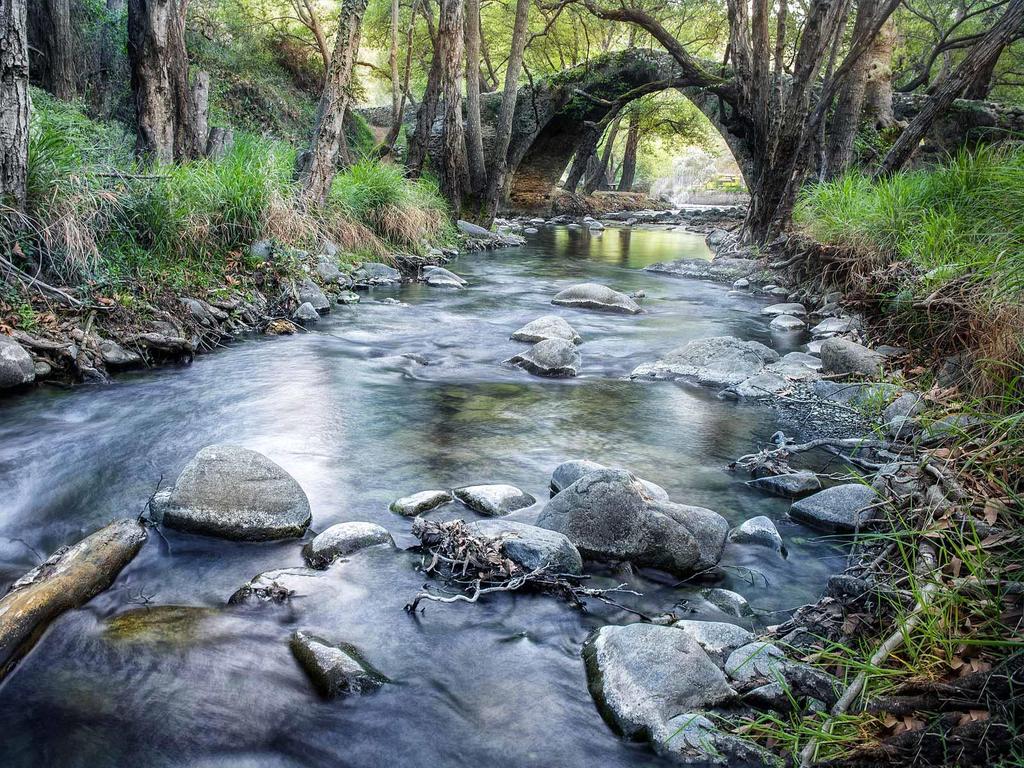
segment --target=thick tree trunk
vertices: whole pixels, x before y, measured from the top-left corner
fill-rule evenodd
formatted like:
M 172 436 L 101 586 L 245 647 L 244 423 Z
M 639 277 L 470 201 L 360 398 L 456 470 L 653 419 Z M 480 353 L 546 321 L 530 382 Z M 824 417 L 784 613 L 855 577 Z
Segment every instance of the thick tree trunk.
M 1006 45 L 1024 30 L 1024 0 L 1011 0 L 1003 15 L 981 39 L 971 47 L 963 60 L 947 79 L 938 84 L 933 94 L 905 129 L 882 161 L 875 176 L 884 177 L 899 171 L 909 160 L 934 123 L 979 75 L 993 65 Z
M 139 154 L 160 162 L 183 161 L 200 157 L 205 151 L 207 135 L 199 135 L 197 121 L 199 112 L 188 76 L 188 59 L 185 46 L 184 27 L 184 13 L 187 0 L 128 0 L 128 51 L 131 68 L 131 84 L 137 123 L 137 138 L 136 149 Z
M 61 100 L 72 100 L 76 94 L 74 39 L 72 29 L 70 0 L 32 0 L 30 4 L 29 23 L 30 46 L 33 52 L 32 61 L 32 80 Z
M 462 0 L 441 0 L 435 52 L 435 58 L 440 58 L 438 71 L 439 81 L 439 96 L 442 112 L 442 126 L 438 173 L 442 195 L 449 201 L 455 215 L 461 210 L 463 190 L 465 186 L 467 171 L 465 139 L 462 112 L 461 74 L 464 67 L 464 17 Z
M 851 69 L 839 93 L 828 128 L 825 144 L 823 164 L 819 171 L 822 179 L 830 179 L 841 175 L 849 166 L 852 160 L 856 135 L 860 125 L 867 84 L 868 72 L 872 64 L 869 51 L 857 61 Z M 875 0 L 861 0 L 858 6 L 853 35 L 863 34 L 870 24 L 875 10 Z
M 495 130 L 495 140 L 491 152 L 492 160 L 481 218 L 488 223 L 495 217 L 505 185 L 508 168 L 508 149 L 510 144 L 518 92 L 518 81 L 522 68 L 528 28 L 529 0 L 517 0 L 516 13 L 505 76 L 504 88 Z
M 897 36 L 894 19 L 890 17 L 881 28 L 863 57 L 865 61 L 866 84 L 864 98 L 864 121 L 878 130 L 883 130 L 894 125 L 892 73 L 892 59 L 897 40 Z
M 584 186 L 584 194 L 589 195 L 607 185 L 607 171 L 617 135 L 618 128 L 621 122 L 621 116 L 616 116 L 609 127 L 598 166 L 587 176 Z
M 633 114 L 630 118 L 622 162 L 620 179 L 617 187 L 619 191 L 627 192 L 632 190 L 635 179 L 637 152 L 640 136 L 639 116 Z
M 992 57 L 991 64 L 980 70 L 964 92 L 964 98 L 975 100 L 984 100 L 988 99 L 994 83 L 995 75 L 995 69 L 998 62 L 999 56 Z
M 362 18 L 368 0 L 343 0 L 339 17 L 337 36 L 318 109 L 317 119 L 308 151 L 299 156 L 297 171 L 301 198 L 309 204 L 321 205 L 326 201 L 344 146 L 344 119 L 351 95 L 351 82 L 359 47 Z
M 466 0 L 465 40 L 466 60 L 466 144 L 469 174 L 468 183 L 468 192 L 478 198 L 487 186 L 487 175 L 482 138 L 482 126 L 480 100 L 480 47 L 481 41 L 479 0 Z
M 28 154 L 28 127 L 30 108 L 28 88 L 29 70 L 26 0 L 0 0 L 0 202 L 22 212 L 25 203 Z
M 601 130 L 598 124 L 590 123 L 587 127 L 586 132 L 574 155 L 566 181 L 562 187 L 570 193 L 574 193 L 585 175 L 591 159 L 596 155 L 597 147 L 601 137 Z

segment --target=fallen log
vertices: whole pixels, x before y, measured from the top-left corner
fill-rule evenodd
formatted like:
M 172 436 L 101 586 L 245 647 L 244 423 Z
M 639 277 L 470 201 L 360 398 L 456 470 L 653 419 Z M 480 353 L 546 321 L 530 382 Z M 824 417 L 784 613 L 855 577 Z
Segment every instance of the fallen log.
M 4 679 L 17 663 L 35 644 L 52 621 L 68 610 L 82 606 L 113 583 L 120 572 L 136 555 L 147 538 L 146 528 L 135 519 L 123 519 L 114 522 L 73 545 L 60 548 L 43 563 L 20 578 L 0 601 L 0 680 Z

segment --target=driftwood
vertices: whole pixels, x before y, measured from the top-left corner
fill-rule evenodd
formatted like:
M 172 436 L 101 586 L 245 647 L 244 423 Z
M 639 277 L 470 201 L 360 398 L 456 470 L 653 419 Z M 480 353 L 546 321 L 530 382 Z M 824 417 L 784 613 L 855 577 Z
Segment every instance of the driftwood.
M 120 572 L 136 555 L 147 538 L 146 528 L 135 519 L 121 519 L 110 524 L 74 545 L 59 549 L 44 562 L 17 581 L 0 601 L 0 681 L 11 671 L 19 659 L 33 647 L 50 623 L 66 611 L 79 607 L 110 586 Z

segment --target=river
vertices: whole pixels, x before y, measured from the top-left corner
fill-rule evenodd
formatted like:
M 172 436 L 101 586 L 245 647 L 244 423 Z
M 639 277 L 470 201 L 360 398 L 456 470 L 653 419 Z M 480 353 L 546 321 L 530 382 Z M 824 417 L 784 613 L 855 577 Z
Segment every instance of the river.
M 546 498 L 549 472 L 564 459 L 585 458 L 624 468 L 665 487 L 675 501 L 714 508 L 734 524 L 763 513 L 776 521 L 790 551 L 787 559 L 766 548 L 727 548 L 725 586 L 743 593 L 760 613 L 754 624 L 778 623 L 789 609 L 818 596 L 828 575 L 841 566 L 841 551 L 786 518 L 787 502 L 749 489 L 725 465 L 761 445 L 781 426 L 796 437 L 801 427 L 767 406 L 730 402 L 688 385 L 625 380 L 632 368 L 692 339 L 727 333 L 792 351 L 800 338 L 772 338 L 760 299 L 708 282 L 674 279 L 640 271 L 654 261 L 710 255 L 700 236 L 678 231 L 609 229 L 599 236 L 577 229 L 547 227 L 519 248 L 463 256 L 448 266 L 470 282 L 463 291 L 414 284 L 372 291 L 359 305 L 340 307 L 308 334 L 241 341 L 185 367 L 120 376 L 112 385 L 38 390 L 0 402 L 0 592 L 44 555 L 118 517 L 138 515 L 158 483 L 171 484 L 186 461 L 205 444 L 230 441 L 264 452 L 298 479 L 311 501 L 314 532 L 349 519 L 377 522 L 390 530 L 400 549 L 370 548 L 334 565 L 325 578 L 286 605 L 226 606 L 232 592 L 262 570 L 303 564 L 297 542 L 237 543 L 167 531 L 153 536 L 111 589 L 60 619 L 0 687 L 0 762 L 9 768 L 139 766 L 432 766 L 659 766 L 648 745 L 624 743 L 604 724 L 587 690 L 579 648 L 592 628 L 637 620 L 621 609 L 595 604 L 585 614 L 544 595 L 498 595 L 474 605 L 432 606 L 414 617 L 402 610 L 424 582 L 411 547 L 410 521 L 387 511 L 391 500 L 420 490 L 487 482 L 516 484 L 542 501 L 512 517 L 532 523 Z M 374 693 L 330 702 L 319 700 L 287 648 L 295 628 L 354 644 L 395 683 Z M 512 330 L 549 312 L 565 316 L 583 337 L 581 374 L 575 379 L 545 380 L 500 363 L 526 346 L 507 340 Z M 647 612 L 722 619 L 695 599 L 696 591 L 662 574 L 589 567 L 596 587 L 627 581 L 644 596 L 623 601 Z M 552 307 L 549 299 L 560 289 L 587 279 L 645 294 L 643 315 L 627 316 Z M 432 515 L 476 517 L 453 505 Z

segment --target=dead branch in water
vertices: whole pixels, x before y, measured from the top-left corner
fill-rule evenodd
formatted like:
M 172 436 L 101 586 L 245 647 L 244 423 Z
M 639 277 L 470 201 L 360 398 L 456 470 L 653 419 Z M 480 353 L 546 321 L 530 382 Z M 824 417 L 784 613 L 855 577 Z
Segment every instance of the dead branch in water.
M 647 621 L 649 617 L 614 600 L 610 595 L 617 594 L 641 595 L 623 583 L 608 589 L 584 587 L 580 583 L 586 576 L 553 572 L 545 565 L 529 571 L 503 554 L 501 537 L 473 536 L 464 520 L 432 521 L 418 518 L 414 521 L 412 533 L 419 538 L 424 551 L 423 572 L 440 578 L 455 591 L 432 591 L 427 584 L 404 609 L 410 613 L 416 612 L 423 600 L 448 604 L 459 602 L 476 603 L 484 595 L 500 592 L 511 592 L 526 588 L 560 597 L 581 610 L 586 608 L 585 598 L 591 598 L 634 614 Z

